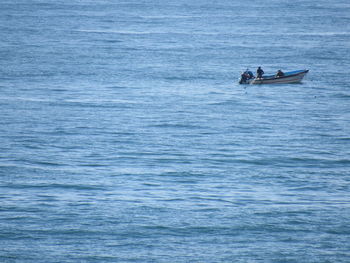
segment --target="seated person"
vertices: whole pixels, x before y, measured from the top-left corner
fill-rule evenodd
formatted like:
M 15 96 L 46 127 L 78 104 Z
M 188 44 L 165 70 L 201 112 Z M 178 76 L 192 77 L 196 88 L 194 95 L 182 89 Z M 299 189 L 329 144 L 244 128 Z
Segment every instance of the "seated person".
M 278 70 L 275 76 L 278 78 L 279 77 L 285 76 L 284 75 L 284 73 L 280 70 Z

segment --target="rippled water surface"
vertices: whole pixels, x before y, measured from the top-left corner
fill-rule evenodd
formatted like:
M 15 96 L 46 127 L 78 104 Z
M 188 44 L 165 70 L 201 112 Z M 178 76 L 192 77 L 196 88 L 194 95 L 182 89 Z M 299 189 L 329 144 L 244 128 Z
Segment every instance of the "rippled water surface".
M 0 262 L 350 262 L 350 256 L 350 120 L 350 53 L 350 4 L 346 0 L 242 1 L 179 1 L 1 0 L 0 8 Z M 236 84 L 240 72 L 248 67 L 255 71 L 258 65 L 271 74 L 278 70 L 310 69 L 302 84 L 244 86 Z

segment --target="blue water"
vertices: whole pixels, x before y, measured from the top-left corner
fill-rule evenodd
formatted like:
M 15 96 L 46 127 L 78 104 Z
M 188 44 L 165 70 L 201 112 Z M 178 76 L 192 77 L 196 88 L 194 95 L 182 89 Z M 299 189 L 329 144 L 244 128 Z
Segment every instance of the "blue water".
M 0 262 L 311 262 L 350 262 L 350 5 L 348 0 L 193 1 L 77 0 L 0 0 Z M 261 65 L 266 73 L 304 69 L 311 70 L 302 84 L 247 86 L 236 84 L 240 73 L 248 67 L 254 71 Z

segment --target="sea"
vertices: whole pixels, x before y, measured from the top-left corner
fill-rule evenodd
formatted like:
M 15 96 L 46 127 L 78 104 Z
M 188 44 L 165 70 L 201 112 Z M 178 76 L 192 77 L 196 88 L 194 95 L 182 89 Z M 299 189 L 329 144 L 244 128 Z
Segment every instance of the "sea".
M 0 262 L 58 262 L 211 263 L 219 262 L 342 263 L 350 261 L 350 0 L 219 0 L 0 0 Z M 259 65 L 268 74 L 274 74 L 277 70 L 290 71 L 305 69 L 310 70 L 301 84 L 238 85 L 238 78 L 247 67 L 255 73 Z

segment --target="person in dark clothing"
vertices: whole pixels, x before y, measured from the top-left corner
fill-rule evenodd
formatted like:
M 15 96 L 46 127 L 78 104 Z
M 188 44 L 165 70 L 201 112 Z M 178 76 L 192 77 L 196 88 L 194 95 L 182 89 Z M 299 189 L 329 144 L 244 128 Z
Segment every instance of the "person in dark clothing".
M 276 74 L 277 79 L 279 77 L 280 77 L 284 76 L 284 73 L 280 70 L 278 70 Z
M 257 70 L 257 78 L 262 78 L 262 76 L 264 73 L 265 72 L 261 69 L 260 65 Z

